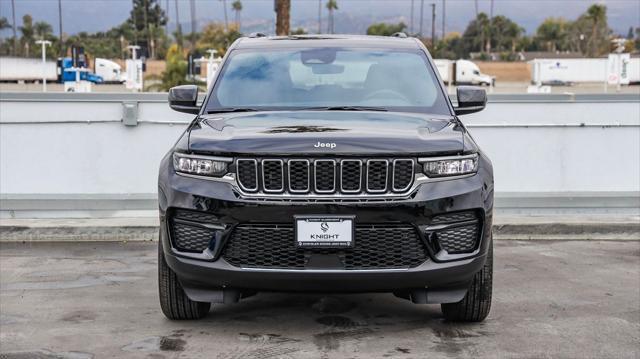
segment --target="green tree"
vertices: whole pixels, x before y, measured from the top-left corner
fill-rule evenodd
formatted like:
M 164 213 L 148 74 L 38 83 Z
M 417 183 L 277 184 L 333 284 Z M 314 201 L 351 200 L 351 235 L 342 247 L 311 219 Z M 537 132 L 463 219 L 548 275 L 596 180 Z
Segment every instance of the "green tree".
M 327 8 L 329 12 L 328 25 L 328 33 L 333 34 L 334 32 L 334 11 L 338 10 L 337 0 L 328 0 L 326 4 L 326 8 Z
M 599 55 L 602 51 L 603 47 L 608 47 L 608 38 L 610 31 L 607 24 L 607 15 L 606 13 L 607 9 L 605 5 L 594 4 L 587 9 L 586 18 L 591 21 L 591 35 L 588 42 L 588 54 L 591 56 Z
M 165 70 L 160 77 L 160 82 L 147 87 L 147 90 L 156 91 L 167 91 L 172 87 L 192 83 L 186 79 L 188 67 L 188 63 L 185 59 L 184 52 L 182 48 L 176 44 L 172 44 L 169 48 L 166 55 L 166 66 Z
M 204 27 L 197 44 L 197 48 L 203 52 L 209 49 L 215 49 L 220 56 L 223 56 L 226 52 L 227 48 L 237 39 L 242 36 L 233 25 L 230 27 L 229 31 L 225 31 L 224 25 L 217 23 L 209 23 Z
M 490 51 L 491 45 L 491 41 L 490 37 L 491 33 L 490 21 L 488 16 L 482 12 L 477 15 L 477 17 L 468 24 L 462 36 L 463 48 L 466 57 L 471 52 L 475 52 Z
M 305 28 L 299 27 L 289 33 L 292 35 L 305 35 L 309 33 L 304 29 Z
M 543 22 L 537 29 L 536 34 L 536 38 L 544 48 L 548 51 L 554 52 L 560 50 L 565 50 L 567 41 L 569 24 L 563 18 L 546 18 Z
M 371 25 L 367 28 L 367 35 L 390 36 L 398 32 L 404 32 L 407 27 L 407 25 L 402 22 L 397 24 L 375 23 Z
M 34 27 L 34 32 L 35 34 L 38 39 L 48 39 L 53 32 L 52 26 L 49 24 L 43 21 L 39 21 L 34 24 L 33 29 Z
M 6 17 L 0 17 L 0 31 L 5 30 L 3 29 L 11 28 L 12 26 L 8 21 Z
M 156 58 L 156 48 L 158 41 L 164 34 L 163 28 L 167 21 L 167 18 L 164 11 L 160 6 L 158 0 L 133 0 L 133 8 L 127 21 L 133 27 L 133 41 L 138 40 L 137 43 L 141 46 L 147 49 L 151 58 Z
M 33 20 L 31 15 L 27 14 L 23 16 L 23 25 L 19 27 L 19 29 L 22 35 L 20 40 L 23 48 L 25 57 L 30 57 L 30 49 L 34 41 L 34 33 Z
M 239 0 L 235 0 L 232 4 L 232 8 L 235 13 L 235 21 L 238 31 L 241 31 L 241 12 L 243 8 L 242 2 Z
M 0 37 L 0 54 L 2 55 L 6 55 L 10 54 L 11 49 L 11 45 L 15 39 L 11 38 L 7 39 L 9 40 L 4 40 L 6 39 Z M 0 32 L 1 32 L 6 29 L 11 28 L 12 26 L 8 21 L 6 17 L 0 17 Z
M 516 51 L 517 45 L 521 36 L 524 32 L 524 29 L 508 18 L 499 14 L 491 19 L 490 35 L 492 44 L 497 51 L 508 52 L 514 53 Z

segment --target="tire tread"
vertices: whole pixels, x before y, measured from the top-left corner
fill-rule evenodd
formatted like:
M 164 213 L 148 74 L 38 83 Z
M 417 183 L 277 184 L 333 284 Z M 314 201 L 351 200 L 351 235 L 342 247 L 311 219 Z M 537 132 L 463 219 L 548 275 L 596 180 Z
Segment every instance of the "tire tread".
M 182 288 L 175 273 L 169 268 L 164 257 L 161 241 L 158 246 L 158 272 L 159 294 L 160 304 L 162 311 L 167 318 L 174 320 L 187 320 L 200 319 L 206 316 L 212 303 L 200 302 L 196 302 L 189 299 Z
M 485 265 L 474 277 L 467 293 L 461 301 L 456 303 L 443 303 L 441 307 L 444 318 L 451 321 L 474 322 L 478 322 L 482 321 L 488 316 L 491 307 L 492 293 L 493 259 L 493 244 L 491 240 Z

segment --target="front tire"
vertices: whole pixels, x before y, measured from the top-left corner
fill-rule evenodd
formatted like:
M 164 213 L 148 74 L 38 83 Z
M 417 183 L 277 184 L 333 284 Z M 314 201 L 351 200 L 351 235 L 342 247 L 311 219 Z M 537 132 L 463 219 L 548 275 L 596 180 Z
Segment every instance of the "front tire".
M 489 248 L 485 264 L 479 272 L 475 276 L 466 295 L 460 302 L 454 303 L 445 303 L 441 304 L 441 309 L 445 319 L 452 321 L 471 322 L 481 322 L 487 317 L 490 311 L 492 295 L 493 257 L 493 244 L 491 239 L 489 244 Z
M 174 320 L 187 320 L 200 319 L 206 316 L 210 309 L 211 303 L 205 302 L 196 302 L 189 299 L 186 295 L 175 274 L 167 264 L 165 259 L 162 247 L 162 239 L 160 239 L 158 246 L 158 271 L 159 293 L 160 304 L 162 311 L 167 318 Z

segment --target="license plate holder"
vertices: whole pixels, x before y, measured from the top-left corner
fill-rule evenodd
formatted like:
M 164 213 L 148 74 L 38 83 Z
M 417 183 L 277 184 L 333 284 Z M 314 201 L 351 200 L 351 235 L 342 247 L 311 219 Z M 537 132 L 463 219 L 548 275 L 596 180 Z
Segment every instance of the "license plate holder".
M 295 238 L 298 248 L 349 248 L 353 247 L 355 235 L 355 226 L 354 224 L 355 216 L 339 215 L 298 215 L 294 217 Z

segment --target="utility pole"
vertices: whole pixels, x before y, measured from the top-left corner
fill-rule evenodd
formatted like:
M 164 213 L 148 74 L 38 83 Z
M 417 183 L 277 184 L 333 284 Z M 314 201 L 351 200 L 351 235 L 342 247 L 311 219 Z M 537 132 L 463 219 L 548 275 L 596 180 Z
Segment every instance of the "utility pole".
M 61 0 L 58 0 L 59 21 L 59 25 L 60 51 L 60 57 L 64 57 L 64 47 L 63 36 L 62 17 L 62 13 Z
M 175 2 L 175 8 L 176 16 L 175 14 L 176 20 L 176 41 L 178 45 L 178 46 L 182 47 L 182 31 L 180 22 L 179 17 L 179 13 L 178 0 L 174 0 Z
M 494 1 L 492 0 L 490 2 L 490 19 L 494 18 L 493 17 Z
M 431 4 L 432 10 L 432 32 L 431 36 L 432 46 L 435 47 L 436 38 L 435 35 L 435 31 L 436 11 L 436 4 L 434 3 Z
M 132 14 L 133 26 L 134 42 L 137 46 L 138 39 L 137 38 L 137 23 L 135 9 L 135 0 L 132 0 Z
M 478 0 L 474 0 L 475 4 L 475 13 L 477 19 L 479 13 L 478 10 Z
M 166 4 L 165 9 L 166 7 L 165 14 L 167 19 L 165 25 L 165 32 L 166 36 L 169 36 L 169 31 L 168 27 L 169 19 L 169 0 L 166 0 Z
M 191 25 L 191 39 L 194 43 L 197 29 L 196 15 L 195 0 L 190 0 L 190 5 Z
M 424 0 L 421 0 L 420 9 L 420 17 L 419 32 L 421 38 L 423 35 L 423 20 L 424 4 Z
M 228 31 L 228 18 L 227 13 L 226 0 L 221 0 L 223 3 L 224 12 L 225 26 L 225 31 Z
M 15 0 L 11 0 L 12 8 L 12 20 L 13 40 L 13 55 L 17 57 L 17 33 L 16 29 L 17 25 L 16 26 L 15 7 Z
M 51 41 L 45 40 L 37 40 L 36 43 L 41 45 L 42 57 L 42 66 L 43 86 L 43 92 L 47 92 L 46 83 L 46 46 L 50 46 L 51 45 Z
M 411 34 L 414 33 L 414 0 L 411 0 L 410 19 L 410 24 L 409 31 Z
M 318 34 L 321 34 L 322 22 L 321 23 L 322 5 L 322 0 L 318 0 Z
M 446 0 L 442 0 L 442 39 L 444 40 L 446 34 L 445 25 L 446 4 Z

